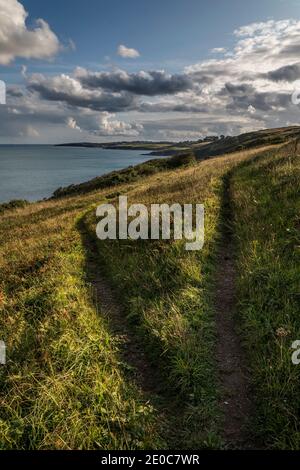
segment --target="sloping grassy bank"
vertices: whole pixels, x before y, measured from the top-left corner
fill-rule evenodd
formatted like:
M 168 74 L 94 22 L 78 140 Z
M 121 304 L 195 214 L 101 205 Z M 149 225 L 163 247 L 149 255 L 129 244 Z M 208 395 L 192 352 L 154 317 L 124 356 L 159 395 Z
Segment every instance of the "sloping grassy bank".
M 156 174 L 157 173 L 166 171 L 195 164 L 196 160 L 193 152 L 187 152 L 168 158 L 153 159 L 138 165 L 132 166 L 118 171 L 114 171 L 104 175 L 95 178 L 89 181 L 73 185 L 63 188 L 59 188 L 53 193 L 53 198 L 58 198 L 81 194 L 85 194 L 92 191 L 99 190 L 111 187 L 117 187 L 122 184 L 133 183 L 144 177 Z
M 77 218 L 83 208 L 98 199 L 99 195 L 93 199 L 85 198 L 52 203 L 33 204 L 24 209 L 19 209 L 2 217 L 0 235 L 1 247 L 0 270 L 0 335 L 7 345 L 7 366 L 0 366 L 0 449 L 125 449 L 156 448 L 164 445 L 157 428 L 157 413 L 147 402 L 135 385 L 129 382 L 118 354 L 119 344 L 118 338 L 111 335 L 104 320 L 94 307 L 84 270 L 85 254 L 76 225 Z
M 298 201 L 296 173 L 298 166 L 296 156 L 287 157 L 266 148 L 242 152 L 197 163 L 192 160 L 173 162 L 171 167 L 139 172 L 125 181 L 99 183 L 71 189 L 65 197 L 15 208 L 6 207 L 1 215 L 0 242 L 0 335 L 7 345 L 7 365 L 0 368 L 0 449 L 123 449 L 179 447 L 186 448 L 214 448 L 222 446 L 219 436 L 220 418 L 215 352 L 214 283 L 223 204 L 223 178 L 232 168 L 232 196 L 239 250 L 241 324 L 247 328 L 246 340 L 249 348 L 258 394 L 261 398 L 259 427 L 266 436 L 280 436 L 268 440 L 272 445 L 296 447 L 298 436 L 295 408 L 298 373 L 288 360 L 288 342 L 282 332 L 290 331 L 288 338 L 297 339 L 298 320 L 294 309 L 297 298 L 295 252 L 299 244 L 296 238 Z M 186 252 L 184 242 L 152 241 L 97 241 L 95 234 L 95 207 L 102 202 L 117 202 L 118 194 L 128 194 L 129 203 L 204 203 L 206 212 L 205 246 L 201 252 Z M 98 270 L 103 270 L 118 294 L 131 325 L 149 357 L 162 371 L 166 389 L 175 395 L 181 418 L 175 423 L 170 415 L 168 425 L 127 373 L 129 366 L 120 360 L 121 339 L 112 333 L 102 314 L 93 303 L 90 283 L 86 276 L 86 243 L 81 229 L 82 225 L 97 245 L 100 261 Z M 245 160 L 255 157 L 258 153 L 267 155 L 250 164 L 239 166 Z M 264 220 L 273 224 L 270 233 L 265 229 Z M 268 405 L 261 403 L 264 396 L 269 400 Z M 288 375 L 285 366 L 290 366 Z
M 237 259 L 239 276 L 238 281 L 238 295 L 241 332 L 247 347 L 252 376 L 254 381 L 257 401 L 255 429 L 267 447 L 283 449 L 300 449 L 299 411 L 300 407 L 300 366 L 293 365 L 291 360 L 292 352 L 291 345 L 293 341 L 300 339 L 300 187 L 300 159 L 296 145 L 292 144 L 284 148 L 271 158 L 267 155 L 248 162 L 236 169 L 231 178 L 231 189 L 234 217 L 234 228 L 238 249 Z
M 97 244 L 103 270 L 114 286 L 125 308 L 128 320 L 136 331 L 152 359 L 165 374 L 167 387 L 176 390 L 181 396 L 181 405 L 184 409 L 183 422 L 177 432 L 181 437 L 182 448 L 217 447 L 222 445 L 218 436 L 219 414 L 217 403 L 218 397 L 215 356 L 215 328 L 213 302 L 214 288 L 214 277 L 216 269 L 216 255 L 218 247 L 222 199 L 223 195 L 223 176 L 236 165 L 256 152 L 251 151 L 203 162 L 198 166 L 165 174 L 140 184 L 135 190 L 128 193 L 129 198 L 128 203 L 142 203 L 148 206 L 153 203 L 204 203 L 206 212 L 205 227 L 205 244 L 202 251 L 187 252 L 183 241 L 174 242 L 160 241 L 97 241 L 95 231 L 96 225 L 95 208 L 83 220 L 91 238 L 94 238 Z

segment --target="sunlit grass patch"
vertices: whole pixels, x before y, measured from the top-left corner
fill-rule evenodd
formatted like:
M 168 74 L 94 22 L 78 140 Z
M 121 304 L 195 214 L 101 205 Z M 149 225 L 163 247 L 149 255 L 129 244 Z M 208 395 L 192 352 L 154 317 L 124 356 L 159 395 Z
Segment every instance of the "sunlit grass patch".
M 276 155 L 268 155 L 238 169 L 233 173 L 232 184 L 232 193 L 235 215 L 235 229 L 238 246 L 239 290 L 239 305 L 241 330 L 248 348 L 257 397 L 256 430 L 268 446 L 283 449 L 298 449 L 300 445 L 300 435 L 298 410 L 300 405 L 299 385 L 300 368 L 292 364 L 291 358 L 292 354 L 291 345 L 293 341 L 300 338 L 300 324 L 299 320 L 300 304 L 299 290 L 300 268 L 299 248 L 300 244 L 299 224 L 300 202 L 300 157 L 293 153 L 294 145 L 283 149 Z

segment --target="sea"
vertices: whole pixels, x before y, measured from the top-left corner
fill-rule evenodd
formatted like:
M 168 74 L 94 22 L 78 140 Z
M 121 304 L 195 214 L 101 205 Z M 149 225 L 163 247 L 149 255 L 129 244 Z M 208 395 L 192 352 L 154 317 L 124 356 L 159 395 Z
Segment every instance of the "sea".
M 46 145 L 0 145 L 0 203 L 7 202 L 14 199 L 25 199 L 29 201 L 35 201 L 50 197 L 57 188 L 86 181 L 100 175 L 144 162 L 153 157 L 143 154 L 142 150 L 109 150 L 98 148 L 70 147 L 61 147 Z

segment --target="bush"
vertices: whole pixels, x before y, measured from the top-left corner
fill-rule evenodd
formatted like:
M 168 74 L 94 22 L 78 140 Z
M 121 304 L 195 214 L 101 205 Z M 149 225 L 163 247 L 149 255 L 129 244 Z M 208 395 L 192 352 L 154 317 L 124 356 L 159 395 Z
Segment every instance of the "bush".
M 170 160 L 170 167 L 178 167 L 191 165 L 196 163 L 196 159 L 194 153 L 190 152 L 188 153 L 182 154 L 173 156 Z
M 30 203 L 26 200 L 12 200 L 9 202 L 0 204 L 0 213 L 2 213 L 8 210 L 14 210 L 12 209 L 22 208 L 29 204 Z

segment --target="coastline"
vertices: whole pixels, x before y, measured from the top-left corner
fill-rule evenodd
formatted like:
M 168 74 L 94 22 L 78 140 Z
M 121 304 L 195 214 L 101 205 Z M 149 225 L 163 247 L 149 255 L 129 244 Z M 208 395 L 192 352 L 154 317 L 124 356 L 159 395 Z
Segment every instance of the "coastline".
M 134 149 L 130 150 L 86 148 L 73 148 L 35 145 L 31 146 L 20 146 L 0 146 L 0 204 L 16 200 L 26 200 L 34 202 L 50 198 L 58 188 L 82 183 L 106 174 L 140 164 L 149 160 L 152 156 L 144 155 L 138 150 Z

